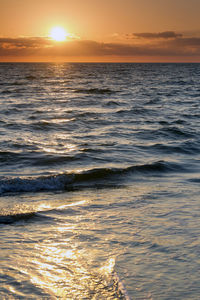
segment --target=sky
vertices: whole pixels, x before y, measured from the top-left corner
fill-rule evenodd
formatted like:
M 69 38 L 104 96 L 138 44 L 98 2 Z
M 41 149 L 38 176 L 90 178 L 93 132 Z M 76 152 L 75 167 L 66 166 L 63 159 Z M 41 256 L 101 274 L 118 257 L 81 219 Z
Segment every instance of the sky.
M 0 62 L 12 61 L 43 62 L 49 61 L 56 62 L 126 62 L 200 62 L 200 23 L 199 19 L 200 5 L 200 0 L 0 0 Z M 66 41 L 54 41 L 50 35 L 51 29 L 56 26 L 61 26 L 66 32 Z

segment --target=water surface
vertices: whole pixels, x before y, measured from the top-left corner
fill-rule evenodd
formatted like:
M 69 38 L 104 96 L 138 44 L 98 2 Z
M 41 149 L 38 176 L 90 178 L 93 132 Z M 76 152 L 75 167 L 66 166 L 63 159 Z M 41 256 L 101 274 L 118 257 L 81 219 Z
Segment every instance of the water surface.
M 200 97 L 200 64 L 41 64 L 5 63 L 0 65 L 0 144 L 0 223 L 1 249 L 0 274 L 2 283 L 0 289 L 1 298 L 34 299 L 197 299 L 200 291 L 199 284 L 199 267 L 200 231 L 199 227 L 200 139 L 199 105 Z

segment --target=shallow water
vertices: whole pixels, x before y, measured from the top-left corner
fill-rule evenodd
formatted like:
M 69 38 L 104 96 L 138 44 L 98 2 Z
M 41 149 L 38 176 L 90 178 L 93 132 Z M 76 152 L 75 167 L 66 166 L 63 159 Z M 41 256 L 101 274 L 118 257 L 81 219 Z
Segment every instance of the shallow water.
M 0 210 L 0 223 L 1 249 L 0 274 L 2 283 L 0 289 L 1 298 L 20 299 L 197 299 L 200 291 L 199 282 L 199 267 L 200 231 L 199 227 L 200 159 L 199 111 L 200 90 L 199 86 L 200 64 L 28 64 L 6 63 L 0 65 L 0 99 L 1 103 L 0 134 Z

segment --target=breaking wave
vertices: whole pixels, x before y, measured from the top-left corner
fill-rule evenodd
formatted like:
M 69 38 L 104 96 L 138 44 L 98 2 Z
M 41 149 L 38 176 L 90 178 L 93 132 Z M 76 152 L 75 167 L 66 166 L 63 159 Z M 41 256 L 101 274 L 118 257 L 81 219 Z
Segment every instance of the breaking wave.
M 106 185 L 115 181 L 116 185 L 118 180 L 122 181 L 124 176 L 135 174 L 141 174 L 146 175 L 159 173 L 159 177 L 162 173 L 171 172 L 178 172 L 184 169 L 180 165 L 170 162 L 158 161 L 151 164 L 137 165 L 132 166 L 125 168 L 96 168 L 85 171 L 78 173 L 65 173 L 46 176 L 30 177 L 25 177 L 9 178 L 5 177 L 0 180 L 0 195 L 7 193 L 39 192 L 42 191 L 70 190 L 86 187 L 98 187 L 98 183 L 102 187 L 106 187 Z
M 26 212 L 24 213 L 16 213 L 5 215 L 0 215 L 0 224 L 8 225 L 11 224 L 18 222 L 25 222 L 35 220 L 40 221 L 38 220 L 49 219 L 52 221 L 52 218 L 44 215 L 37 212 Z

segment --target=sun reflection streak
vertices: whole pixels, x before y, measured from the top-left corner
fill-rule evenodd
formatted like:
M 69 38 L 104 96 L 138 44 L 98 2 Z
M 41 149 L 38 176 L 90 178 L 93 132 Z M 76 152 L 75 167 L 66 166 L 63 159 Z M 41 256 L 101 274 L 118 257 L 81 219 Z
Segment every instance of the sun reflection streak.
M 84 200 L 82 200 L 68 204 L 64 205 L 58 207 L 57 209 L 62 210 L 68 207 L 70 207 L 82 205 L 86 203 L 88 201 Z
M 44 203 L 43 203 L 39 205 L 38 204 L 37 210 L 39 211 L 48 210 L 52 208 L 52 205 Z
M 31 274 L 31 282 L 41 288 L 55 299 L 79 299 L 99 299 L 97 295 L 101 295 L 102 299 L 122 299 L 117 297 L 118 293 L 118 285 L 115 281 L 114 275 L 115 257 L 110 257 L 103 267 L 97 269 L 93 269 L 88 264 L 82 254 L 82 250 L 76 248 L 81 245 L 68 244 L 66 239 L 66 243 L 59 243 L 51 245 L 37 245 L 38 255 L 36 258 L 32 259 L 31 264 L 37 266 L 33 274 Z M 70 249 L 65 249 L 67 245 L 73 248 Z M 92 253 L 88 253 L 90 256 Z M 116 292 L 116 298 L 114 296 Z
M 103 272 L 103 274 L 108 276 L 113 272 L 115 264 L 115 258 L 111 257 L 101 269 L 100 270 L 102 274 Z
M 64 144 L 62 148 L 64 149 L 60 149 L 60 147 L 58 150 L 56 143 L 54 147 L 50 147 L 50 145 L 44 146 L 41 147 L 44 152 L 56 154 L 56 153 L 59 154 L 64 154 L 77 150 L 77 149 L 76 145 L 71 144 L 67 143 L 64 147 Z
M 81 197 L 70 203 L 59 206 L 54 204 L 53 207 L 49 204 L 43 203 L 39 206 L 39 210 L 47 210 L 47 216 L 50 208 L 50 215 L 56 216 L 56 223 L 50 227 L 51 235 L 48 235 L 40 242 L 34 245 L 35 251 L 32 251 L 25 264 L 23 263 L 32 284 L 42 291 L 42 295 L 47 295 L 52 299 L 122 299 L 120 295 L 119 282 L 115 277 L 115 257 L 114 252 L 111 257 L 104 258 L 104 263 L 100 265 L 99 255 L 94 243 L 92 241 L 92 245 L 88 233 L 87 222 L 84 221 L 90 217 L 80 213 L 79 208 L 90 200 Z M 82 217 L 85 228 L 79 228 Z

